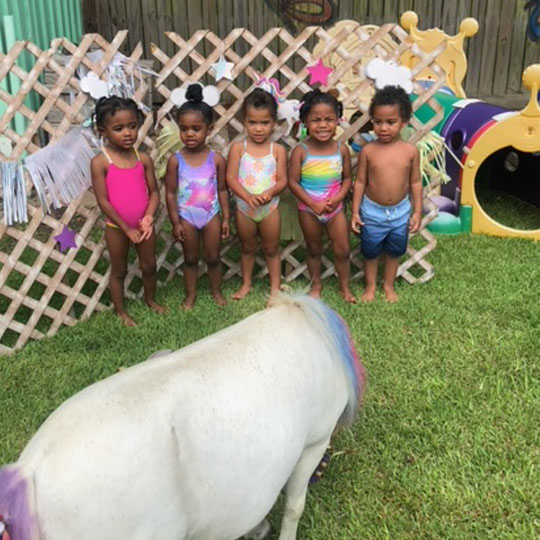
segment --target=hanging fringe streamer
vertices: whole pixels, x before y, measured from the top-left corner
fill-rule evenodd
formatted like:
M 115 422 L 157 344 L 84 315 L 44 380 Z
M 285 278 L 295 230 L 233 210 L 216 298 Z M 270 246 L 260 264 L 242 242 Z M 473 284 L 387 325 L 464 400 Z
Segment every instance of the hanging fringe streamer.
M 420 168 L 422 176 L 422 180 L 424 185 L 428 184 L 434 177 L 439 177 L 441 183 L 447 183 L 450 179 L 446 172 L 445 159 L 445 149 L 444 138 L 435 132 L 431 131 L 424 136 L 417 144 L 420 155 Z
M 171 154 L 180 150 L 182 146 L 178 124 L 170 119 L 164 125 L 156 139 L 156 145 L 158 153 L 155 162 L 156 177 L 159 179 L 165 177 L 168 159 Z
M 2 181 L 2 190 L 4 221 L 5 225 L 10 226 L 16 223 L 24 223 L 28 222 L 27 207 L 27 198 L 23 167 L 21 163 L 15 162 L 0 162 L 0 173 Z
M 44 208 L 49 211 L 51 207 L 58 208 L 68 204 L 91 186 L 90 161 L 97 152 L 97 142 L 91 130 L 87 128 L 77 127 L 55 142 L 47 146 L 26 158 L 24 164 L 30 175 L 39 198 Z

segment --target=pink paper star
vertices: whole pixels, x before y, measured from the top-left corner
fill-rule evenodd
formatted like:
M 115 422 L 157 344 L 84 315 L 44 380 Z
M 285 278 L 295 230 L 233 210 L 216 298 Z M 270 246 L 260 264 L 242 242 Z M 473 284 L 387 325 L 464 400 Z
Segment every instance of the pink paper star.
M 63 254 L 68 249 L 77 247 L 75 240 L 76 232 L 71 230 L 66 226 L 64 225 L 62 232 L 58 235 L 53 238 L 60 244 L 60 250 Z
M 328 82 L 328 78 L 334 69 L 326 67 L 320 58 L 314 66 L 307 66 L 306 69 L 310 74 L 310 79 L 309 84 L 312 85 L 318 82 L 322 84 L 320 85 L 326 86 Z

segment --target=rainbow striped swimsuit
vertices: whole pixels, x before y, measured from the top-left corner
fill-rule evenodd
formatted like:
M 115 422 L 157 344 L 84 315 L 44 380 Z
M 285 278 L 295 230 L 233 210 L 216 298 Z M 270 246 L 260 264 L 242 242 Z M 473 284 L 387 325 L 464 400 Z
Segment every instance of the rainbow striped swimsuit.
M 317 201 L 322 201 L 339 193 L 342 181 L 342 159 L 340 141 L 338 143 L 337 153 L 330 155 L 315 155 L 310 153 L 307 145 L 303 144 L 303 146 L 306 150 L 306 156 L 302 163 L 301 172 L 300 185 L 311 198 Z M 319 215 L 315 214 L 308 206 L 299 201 L 298 206 L 299 210 L 309 212 L 316 216 L 322 223 L 326 223 L 342 210 L 344 203 L 340 203 L 332 212 Z

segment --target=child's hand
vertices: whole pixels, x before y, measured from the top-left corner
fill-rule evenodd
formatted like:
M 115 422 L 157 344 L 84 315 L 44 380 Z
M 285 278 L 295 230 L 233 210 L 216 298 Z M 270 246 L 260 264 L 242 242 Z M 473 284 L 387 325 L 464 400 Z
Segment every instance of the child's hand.
M 145 215 L 139 222 L 139 227 L 142 232 L 143 232 L 148 229 L 151 229 L 153 225 L 154 221 L 154 219 L 152 215 Z
M 153 216 L 149 215 L 145 215 L 139 222 L 139 228 L 142 234 L 141 237 L 141 241 L 148 239 L 151 235 L 153 231 Z
M 361 229 L 361 228 L 364 224 L 364 223 L 361 219 L 359 214 L 357 213 L 352 215 L 351 224 L 351 230 L 355 233 L 360 233 Z
M 317 215 L 321 215 L 325 213 L 326 213 L 326 201 L 312 201 L 311 205 L 310 206 L 311 210 Z
M 258 199 L 259 196 L 252 195 L 248 195 L 246 202 L 250 207 L 250 208 L 254 209 L 260 206 L 261 204 Z
M 228 219 L 224 219 L 222 220 L 221 229 L 221 237 L 222 239 L 226 239 L 229 237 L 230 233 L 230 223 Z
M 173 238 L 178 241 L 184 241 L 186 238 L 186 233 L 184 228 L 180 222 L 173 224 L 172 235 L 173 233 Z
M 128 228 L 126 232 L 125 233 L 129 240 L 134 243 L 137 244 L 141 242 L 141 238 L 142 234 L 139 230 L 132 228 Z
M 422 217 L 420 213 L 413 213 L 411 217 L 409 223 L 409 229 L 410 233 L 414 233 L 417 232 L 420 226 Z
M 271 189 L 268 189 L 259 195 L 258 197 L 261 202 L 261 204 L 268 204 L 272 199 Z
M 325 202 L 326 206 L 325 213 L 327 213 L 331 212 L 336 209 L 339 203 L 339 202 L 336 196 L 327 198 Z

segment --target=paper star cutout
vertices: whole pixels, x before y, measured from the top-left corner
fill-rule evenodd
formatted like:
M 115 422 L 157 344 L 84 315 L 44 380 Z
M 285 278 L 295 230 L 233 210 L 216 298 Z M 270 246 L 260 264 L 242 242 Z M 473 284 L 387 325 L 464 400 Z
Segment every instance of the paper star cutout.
M 234 63 L 227 62 L 223 56 L 221 56 L 219 61 L 211 65 L 214 71 L 216 82 L 222 79 L 222 78 L 226 78 L 233 81 L 232 70 L 234 67 Z
M 315 84 L 316 82 L 320 82 L 322 86 L 326 86 L 328 82 L 328 78 L 334 69 L 326 67 L 320 58 L 314 66 L 307 66 L 306 69 L 310 74 L 311 77 L 309 83 L 311 85 Z
M 73 231 L 64 225 L 62 232 L 58 235 L 53 238 L 60 244 L 60 250 L 63 254 L 68 248 L 76 248 L 77 246 L 75 241 L 75 237 L 77 233 Z

